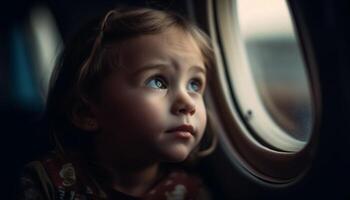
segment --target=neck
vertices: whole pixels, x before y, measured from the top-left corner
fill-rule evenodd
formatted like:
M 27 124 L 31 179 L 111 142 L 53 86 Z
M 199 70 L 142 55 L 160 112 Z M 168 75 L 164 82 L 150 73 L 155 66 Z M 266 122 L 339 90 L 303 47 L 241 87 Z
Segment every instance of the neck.
M 133 153 L 123 153 L 119 155 L 114 154 L 109 156 L 103 148 L 97 148 L 95 157 L 98 164 L 104 169 L 106 177 L 111 177 L 109 183 L 112 188 L 119 191 L 132 196 L 140 197 L 146 193 L 159 179 L 161 177 L 161 173 L 159 169 L 159 163 L 151 160 L 147 160 L 143 159 L 147 156 L 139 157 L 140 156 L 135 157 Z
M 159 166 L 158 164 L 154 164 L 137 170 L 126 170 L 114 169 L 113 172 L 113 178 L 114 176 L 113 185 L 113 189 L 115 189 L 131 195 L 134 196 L 141 196 L 147 192 L 156 182 L 159 178 Z

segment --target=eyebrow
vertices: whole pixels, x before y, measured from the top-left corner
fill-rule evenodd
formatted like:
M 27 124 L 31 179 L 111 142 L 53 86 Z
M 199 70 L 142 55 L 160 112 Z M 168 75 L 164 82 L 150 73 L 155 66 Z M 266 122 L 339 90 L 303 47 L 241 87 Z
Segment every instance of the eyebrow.
M 159 69 L 169 68 L 170 65 L 161 63 L 159 64 L 151 64 L 142 66 L 141 68 L 136 70 L 134 73 L 135 74 L 140 74 L 141 72 L 150 70 Z M 191 66 L 190 71 L 197 71 L 203 73 L 206 77 L 206 68 L 202 67 L 198 65 L 193 65 L 195 66 Z

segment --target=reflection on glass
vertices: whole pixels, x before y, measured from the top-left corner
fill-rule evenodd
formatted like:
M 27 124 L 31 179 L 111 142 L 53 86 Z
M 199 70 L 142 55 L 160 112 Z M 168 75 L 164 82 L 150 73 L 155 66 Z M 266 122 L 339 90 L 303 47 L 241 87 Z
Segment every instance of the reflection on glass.
M 286 2 L 281 0 L 269 0 L 268 2 L 260 0 L 238 0 L 237 3 L 239 25 L 241 36 L 243 40 L 249 63 L 253 73 L 255 83 L 261 99 L 263 103 L 270 115 L 281 128 L 285 130 L 288 134 L 296 139 L 303 141 L 307 141 L 310 137 L 312 120 L 311 97 L 306 71 L 300 48 L 298 44 L 291 19 Z

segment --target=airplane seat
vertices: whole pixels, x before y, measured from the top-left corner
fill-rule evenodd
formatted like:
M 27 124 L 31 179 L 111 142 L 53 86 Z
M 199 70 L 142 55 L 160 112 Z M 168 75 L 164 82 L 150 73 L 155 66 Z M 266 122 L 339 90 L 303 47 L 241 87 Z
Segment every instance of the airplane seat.
M 6 185 L 6 189 L 10 195 L 14 195 L 16 186 L 17 186 L 21 170 L 23 169 L 24 165 L 49 149 L 48 137 L 45 131 L 47 129 L 43 118 L 42 120 L 44 108 L 44 98 L 42 98 L 35 74 L 35 68 L 31 59 L 30 53 L 33 49 L 27 44 L 25 39 L 26 35 L 24 28 L 20 26 L 20 22 L 9 24 L 5 31 L 1 31 L 0 40 L 0 125 L 0 131 L 2 138 L 2 151 L 3 155 L 2 160 Z M 8 200 L 13 198 L 4 198 Z

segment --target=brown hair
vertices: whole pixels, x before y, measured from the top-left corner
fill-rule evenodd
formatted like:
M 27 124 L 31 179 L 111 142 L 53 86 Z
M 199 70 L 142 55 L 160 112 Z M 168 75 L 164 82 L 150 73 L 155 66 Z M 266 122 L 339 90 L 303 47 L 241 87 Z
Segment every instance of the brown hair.
M 47 116 L 50 130 L 56 140 L 56 145 L 62 142 L 69 146 L 70 139 L 75 141 L 73 146 L 84 138 L 80 135 L 76 136 L 83 131 L 75 127 L 72 123 L 72 115 L 76 108 L 85 108 L 87 102 L 97 100 L 98 96 L 98 89 L 102 80 L 113 68 L 118 67 L 118 56 L 117 45 L 124 40 L 143 35 L 160 33 L 172 27 L 178 28 L 191 35 L 199 47 L 203 56 L 205 65 L 208 70 L 213 64 L 213 52 L 208 37 L 197 27 L 175 13 L 147 8 L 119 8 L 108 12 L 103 18 L 99 18 L 90 22 L 78 32 L 71 42 L 67 44 L 58 61 L 51 79 L 49 95 L 47 101 Z

